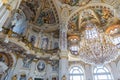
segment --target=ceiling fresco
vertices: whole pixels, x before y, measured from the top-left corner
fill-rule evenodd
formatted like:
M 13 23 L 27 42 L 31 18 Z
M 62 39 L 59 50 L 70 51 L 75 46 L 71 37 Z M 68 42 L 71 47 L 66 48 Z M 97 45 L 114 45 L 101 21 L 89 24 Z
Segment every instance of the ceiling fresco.
M 84 10 L 81 10 L 77 13 L 73 15 L 69 21 L 68 27 L 69 29 L 69 31 L 74 32 L 81 31 L 81 30 L 88 20 L 93 22 L 97 24 L 98 24 L 99 27 L 105 28 L 114 23 L 113 21 L 115 17 L 114 12 L 114 11 L 109 8 L 108 8 L 104 6 L 98 6 L 100 5 L 96 6 L 92 6 L 88 7 Z
M 60 0 L 61 2 L 67 4 L 71 6 L 83 6 L 89 3 L 91 0 Z
M 52 1 L 50 0 L 30 0 L 28 1 L 23 1 L 20 6 L 20 9 L 23 10 L 23 11 L 25 14 L 27 18 L 27 20 L 28 20 L 33 23 L 39 26 L 42 26 L 44 24 L 54 24 L 59 22 L 58 17 L 58 15 L 55 7 Z
M 41 11 L 39 16 L 37 20 L 37 24 L 40 26 L 44 24 L 52 24 L 56 23 L 56 22 L 53 11 L 52 12 L 51 8 L 48 7 L 46 10 L 43 10 Z

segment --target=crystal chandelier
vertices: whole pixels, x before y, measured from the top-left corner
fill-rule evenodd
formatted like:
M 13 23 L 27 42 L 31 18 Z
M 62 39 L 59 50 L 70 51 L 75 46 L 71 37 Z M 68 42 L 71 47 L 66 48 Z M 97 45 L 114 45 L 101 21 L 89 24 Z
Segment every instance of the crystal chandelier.
M 118 50 L 117 46 L 112 43 L 112 37 L 108 34 L 107 34 L 103 31 L 99 29 L 96 25 L 96 24 L 91 23 L 93 22 L 88 22 L 85 27 L 85 29 L 82 33 L 80 43 L 79 42 L 80 46 L 79 52 L 80 58 L 80 59 L 85 62 L 88 63 L 96 65 L 102 65 L 111 61 L 115 59 L 116 59 L 116 58 L 118 55 Z

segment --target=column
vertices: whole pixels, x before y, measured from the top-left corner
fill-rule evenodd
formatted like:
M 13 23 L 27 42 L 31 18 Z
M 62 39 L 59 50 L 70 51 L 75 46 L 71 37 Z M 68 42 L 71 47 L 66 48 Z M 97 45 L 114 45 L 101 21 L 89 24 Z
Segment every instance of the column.
M 11 13 L 8 17 L 3 26 L 5 28 L 10 28 L 11 27 L 11 23 L 15 12 L 11 12 Z
M 117 71 L 117 66 L 115 62 L 111 62 L 110 64 L 111 68 L 111 70 L 114 80 L 118 80 L 119 76 L 118 73 L 119 75 L 118 69 Z
M 3 4 L 2 0 L 0 0 L 0 9 Z
M 1 23 L 0 27 L 0 31 L 1 31 L 4 24 L 8 17 L 10 13 L 9 9 L 8 11 L 7 9 L 0 20 L 0 25 Z
M 13 9 L 18 9 L 19 6 L 21 2 L 21 0 L 10 0 L 9 3 Z
M 67 27 L 66 23 L 61 23 L 60 28 L 60 37 L 59 42 L 60 40 L 59 47 L 61 51 L 60 54 L 59 67 L 59 80 L 63 80 L 64 77 L 66 79 L 64 80 L 69 80 L 68 75 L 69 74 L 68 69 L 68 57 L 67 44 Z
M 21 0 L 9 0 L 8 4 L 10 4 L 9 8 L 10 6 L 12 10 L 11 11 L 10 15 L 7 19 L 7 20 L 3 26 L 7 28 L 7 26 L 8 28 L 10 24 L 12 19 L 13 19 L 15 13 L 19 7 L 19 6 L 21 2 Z
M 67 25 L 66 24 L 68 23 L 62 22 L 60 25 L 60 29 L 59 42 L 59 49 L 62 51 L 67 51 Z
M 11 1 L 5 0 L 1 0 L 3 1 L 0 0 L 0 27 L 0 31 L 2 31 L 2 28 L 6 21 L 10 15 L 12 10 L 17 9 L 19 5 L 21 2 L 21 0 L 9 0 Z M 8 19 L 8 21 L 9 21 L 9 20 Z
M 0 31 L 2 31 L 2 28 L 6 20 L 9 15 L 9 11 L 10 12 L 7 8 L 7 5 L 6 5 L 8 2 L 8 0 L 4 1 L 6 0 L 0 0 Z
M 93 72 L 92 74 L 93 70 L 92 72 L 92 67 L 89 65 L 85 65 L 85 77 L 86 79 L 84 80 L 93 80 Z
M 52 80 L 52 67 L 50 63 L 48 63 L 46 69 L 47 73 L 45 77 L 46 77 L 46 80 L 49 79 L 47 80 Z
M 52 32 L 50 37 L 49 35 L 49 41 L 48 46 L 48 50 L 53 49 L 52 42 L 53 44 L 53 34 Z

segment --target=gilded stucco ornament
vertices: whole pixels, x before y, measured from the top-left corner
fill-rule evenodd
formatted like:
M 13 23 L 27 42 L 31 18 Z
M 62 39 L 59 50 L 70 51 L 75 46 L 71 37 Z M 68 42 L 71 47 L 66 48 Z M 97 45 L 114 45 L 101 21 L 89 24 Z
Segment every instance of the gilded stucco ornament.
M 12 6 L 10 4 L 6 4 L 6 9 L 10 11 L 12 10 Z
M 69 6 L 65 5 L 61 8 L 61 17 L 63 21 L 64 19 L 64 21 L 68 18 L 70 14 L 70 10 Z
M 2 1 L 4 5 L 8 3 L 10 1 L 6 0 L 2 0 Z
M 60 0 L 62 3 L 67 4 L 71 6 L 83 6 L 88 4 L 91 0 Z

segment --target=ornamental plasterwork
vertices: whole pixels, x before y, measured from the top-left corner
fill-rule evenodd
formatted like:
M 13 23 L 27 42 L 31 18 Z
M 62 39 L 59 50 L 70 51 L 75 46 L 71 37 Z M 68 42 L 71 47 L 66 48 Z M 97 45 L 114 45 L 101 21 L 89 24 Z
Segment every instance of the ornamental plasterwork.
M 89 3 L 91 0 L 58 0 L 60 1 L 64 4 L 67 4 L 71 6 L 83 6 Z
M 61 15 L 62 21 L 64 21 L 69 17 L 70 13 L 69 7 L 66 5 L 67 6 L 63 6 L 61 10 Z
M 42 58 L 41 55 L 43 56 L 43 59 L 47 59 L 45 58 L 53 60 L 51 59 L 59 59 L 58 54 L 58 49 L 47 50 L 39 49 L 41 48 L 32 47 L 31 43 L 29 42 L 28 41 L 28 40 L 21 36 L 22 37 L 18 36 L 18 37 L 11 36 L 8 40 L 10 41 L 6 43 L 7 42 L 3 42 L 6 41 L 4 39 L 6 38 L 0 39 L 0 45 L 1 49 L 0 50 L 4 52 L 13 53 L 22 55 L 31 54 L 35 55 L 37 59 L 38 58 Z M 53 55 L 52 57 L 50 56 Z
M 9 42 L 10 43 L 5 43 L 3 39 L 0 39 L 0 50 L 3 51 L 7 52 L 14 53 L 24 54 L 25 52 L 25 50 L 21 47 L 13 43 Z
M 0 52 L 0 74 L 2 74 L 8 71 L 8 69 L 12 67 L 14 63 L 13 60 L 12 56 L 8 53 Z
M 73 31 L 77 32 L 75 31 L 80 31 L 81 27 L 85 24 L 85 21 L 89 19 L 90 20 L 91 20 L 96 23 L 100 25 L 98 26 L 101 27 L 105 28 L 114 23 L 112 20 L 114 20 L 116 16 L 114 11 L 115 10 L 106 6 L 98 5 L 94 6 L 89 6 L 85 8 L 80 10 L 73 15 L 70 19 L 68 25 L 69 31 L 75 32 Z
M 44 24 L 54 24 L 59 22 L 58 14 L 54 5 L 52 1 L 50 0 L 33 0 L 31 1 L 22 1 L 21 6 L 20 4 L 20 9 L 23 10 L 23 11 L 25 14 L 28 20 L 33 23 L 39 26 L 43 25 Z
M 3 63 L 8 67 L 12 67 L 14 63 L 13 60 L 12 56 L 8 53 L 0 52 L 0 62 Z M 1 66 L 1 65 L 0 64 L 0 66 Z
M 118 8 L 119 5 L 120 5 L 120 1 L 119 0 L 111 0 L 109 1 L 109 0 L 75 0 L 73 1 L 73 0 L 57 0 L 55 1 L 57 5 L 57 8 L 60 11 L 61 14 L 63 13 L 61 12 L 63 9 L 64 6 L 68 6 L 69 8 L 68 7 L 69 15 L 71 15 L 72 13 L 76 12 L 78 9 L 86 7 L 86 6 L 91 5 L 94 6 L 94 4 L 99 4 L 99 3 L 102 4 L 104 6 L 104 5 L 110 5 L 112 7 L 116 9 Z M 71 4 L 78 4 L 79 1 L 85 3 L 87 1 L 89 2 L 85 4 L 86 5 L 78 6 L 78 5 L 71 5 Z M 70 3 L 72 3 L 70 4 Z
M 118 0 L 101 0 L 102 3 L 105 3 L 110 5 L 114 7 L 117 7 L 120 3 L 120 1 Z

